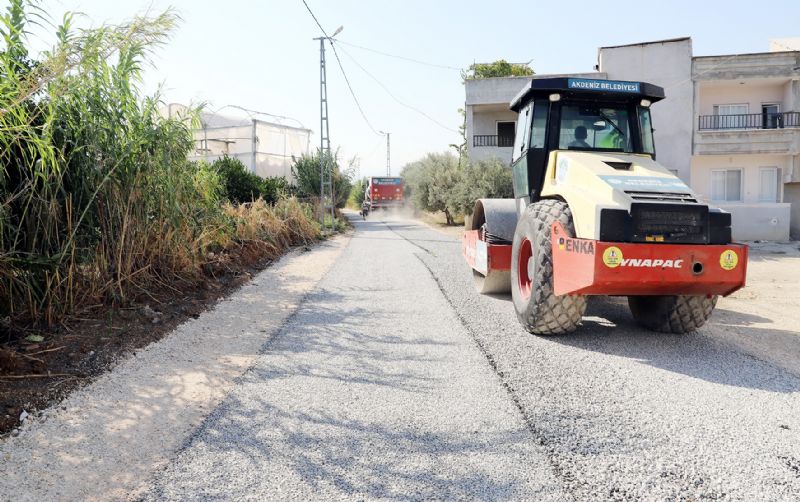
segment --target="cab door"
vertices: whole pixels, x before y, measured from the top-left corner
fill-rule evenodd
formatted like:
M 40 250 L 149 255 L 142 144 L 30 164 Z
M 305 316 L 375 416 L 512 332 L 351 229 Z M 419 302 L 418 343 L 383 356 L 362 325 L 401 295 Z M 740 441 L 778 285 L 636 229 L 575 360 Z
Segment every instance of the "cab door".
M 531 102 L 521 110 L 518 118 L 516 139 L 512 156 L 512 168 L 514 195 L 517 200 L 517 208 L 520 213 L 529 204 L 539 199 L 541 191 L 548 158 L 547 140 L 548 122 L 551 104 L 547 99 L 538 99 Z
M 527 155 L 530 126 L 530 122 L 533 111 L 533 102 L 531 102 L 519 112 L 517 120 L 517 126 L 512 154 L 512 175 L 514 196 L 517 202 L 517 208 L 519 214 L 521 212 L 520 208 L 524 209 L 530 202 L 528 173 L 527 164 Z

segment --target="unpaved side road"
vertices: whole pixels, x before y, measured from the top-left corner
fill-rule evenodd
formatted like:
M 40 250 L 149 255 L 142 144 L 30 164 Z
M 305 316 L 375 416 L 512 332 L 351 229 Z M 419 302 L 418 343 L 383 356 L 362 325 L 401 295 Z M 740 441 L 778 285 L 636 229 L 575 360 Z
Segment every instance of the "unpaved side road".
M 241 374 L 252 365 L 263 344 L 275 335 L 309 292 L 331 267 L 348 242 L 348 237 L 339 237 L 316 246 L 310 251 L 295 250 L 258 275 L 233 295 L 199 317 L 180 326 L 175 332 L 131 357 L 87 387 L 74 393 L 62 403 L 24 427 L 21 435 L 0 442 L 0 500 L 27 501 L 63 500 L 116 500 L 134 496 L 153 472 L 164 466 L 208 413 L 216 406 Z
M 548 458 L 490 364 L 469 335 L 417 254 L 431 242 L 410 243 L 381 223 L 357 221 L 355 236 L 330 272 L 278 336 L 267 346 L 255 365 L 217 410 L 213 413 L 165 473 L 157 478 L 146 500 L 564 500 L 570 498 L 561 489 Z M 434 233 L 426 239 L 443 240 Z

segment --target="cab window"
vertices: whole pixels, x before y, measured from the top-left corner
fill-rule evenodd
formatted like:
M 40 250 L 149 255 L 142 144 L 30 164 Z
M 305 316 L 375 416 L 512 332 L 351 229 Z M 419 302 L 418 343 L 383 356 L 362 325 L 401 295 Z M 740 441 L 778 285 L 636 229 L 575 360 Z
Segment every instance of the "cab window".
M 578 104 L 565 104 L 562 108 L 559 141 L 559 149 L 574 150 L 617 152 L 631 153 L 633 149 L 628 110 L 624 105 L 604 107 Z
M 643 152 L 655 156 L 655 150 L 651 114 L 649 108 L 639 108 L 639 116 L 640 128 L 642 136 L 642 146 Z
M 528 148 L 525 143 L 527 136 L 526 132 L 528 129 L 532 104 L 525 107 L 519 112 L 517 120 L 517 126 L 513 148 L 512 161 L 516 161 L 524 152 Z
M 545 148 L 547 122 L 549 110 L 549 102 L 545 100 L 538 100 L 534 102 L 534 107 L 532 119 L 530 147 L 534 149 L 541 149 Z

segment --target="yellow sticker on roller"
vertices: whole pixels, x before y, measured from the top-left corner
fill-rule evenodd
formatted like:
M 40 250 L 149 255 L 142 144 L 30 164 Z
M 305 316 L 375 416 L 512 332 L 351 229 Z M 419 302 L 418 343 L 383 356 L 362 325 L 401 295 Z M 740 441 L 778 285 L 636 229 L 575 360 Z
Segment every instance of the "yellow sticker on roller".
M 603 261 L 607 267 L 612 268 L 618 267 L 622 263 L 623 257 L 622 252 L 619 248 L 615 246 L 611 246 L 606 249 L 603 253 Z
M 738 264 L 739 259 L 737 254 L 734 250 L 726 249 L 720 256 L 720 263 L 721 267 L 725 270 L 733 270 Z

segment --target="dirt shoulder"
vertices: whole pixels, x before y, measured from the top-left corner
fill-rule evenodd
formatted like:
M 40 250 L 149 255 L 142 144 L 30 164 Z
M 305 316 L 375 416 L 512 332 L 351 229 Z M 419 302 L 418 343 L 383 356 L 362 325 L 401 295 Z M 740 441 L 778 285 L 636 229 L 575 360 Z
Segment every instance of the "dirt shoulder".
M 241 246 L 217 255 L 200 282 L 193 280 L 160 285 L 143 292 L 126 307 L 120 308 L 98 305 L 83 311 L 51 329 L 20 328 L 11 324 L 0 324 L 0 437 L 14 433 L 21 419 L 60 401 L 76 389 L 86 385 L 144 347 L 164 337 L 182 323 L 195 318 L 232 293 L 275 261 L 256 248 Z
M 338 237 L 325 242 L 308 251 L 296 250 L 256 276 L 227 299 L 179 326 L 168 336 L 135 352 L 87 386 L 75 391 L 60 403 L 37 416 L 29 417 L 19 429 L 19 434 L 0 441 L 0 453 L 4 474 L 0 479 L 0 492 L 19 500 L 66 500 L 120 499 L 137 488 L 153 470 L 162 466 L 233 385 L 234 380 L 251 365 L 261 346 L 278 331 L 302 300 L 332 265 L 349 241 L 349 237 Z
M 785 243 L 749 243 L 750 247 L 746 287 L 719 301 L 709 326 L 716 338 L 736 345 L 757 357 L 768 361 L 800 376 L 800 285 L 800 242 Z

